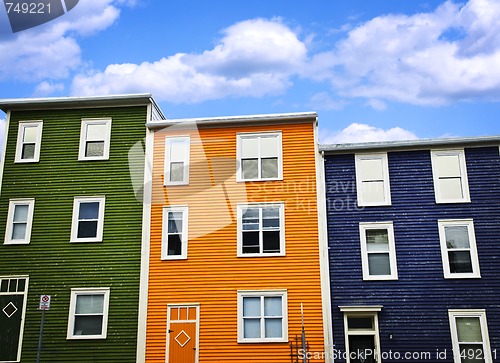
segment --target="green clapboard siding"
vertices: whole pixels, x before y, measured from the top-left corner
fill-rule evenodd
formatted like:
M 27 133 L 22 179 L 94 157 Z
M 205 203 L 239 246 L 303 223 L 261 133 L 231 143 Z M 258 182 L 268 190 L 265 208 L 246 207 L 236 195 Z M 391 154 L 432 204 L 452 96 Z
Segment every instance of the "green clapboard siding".
M 0 201 L 0 276 L 11 275 L 29 275 L 28 297 L 21 362 L 32 362 L 36 360 L 41 314 L 38 309 L 39 295 L 49 293 L 52 297 L 51 309 L 46 314 L 46 319 L 41 362 L 135 362 L 136 352 L 142 224 L 142 203 L 136 200 L 131 182 L 128 161 L 129 149 L 144 138 L 147 106 L 132 107 L 13 112 L 10 121 Z M 110 287 L 110 301 L 107 340 L 66 340 L 71 288 Z M 99 243 L 70 243 L 73 202 L 75 196 L 102 196 L 106 196 L 103 241 Z M 110 159 L 106 161 L 78 161 L 81 118 L 112 117 Z M 8 209 L 8 203 L 10 198 L 35 198 L 35 205 L 31 241 L 29 245 L 3 245 Z M 14 164 L 18 124 L 22 120 L 43 120 L 42 144 L 39 163 Z

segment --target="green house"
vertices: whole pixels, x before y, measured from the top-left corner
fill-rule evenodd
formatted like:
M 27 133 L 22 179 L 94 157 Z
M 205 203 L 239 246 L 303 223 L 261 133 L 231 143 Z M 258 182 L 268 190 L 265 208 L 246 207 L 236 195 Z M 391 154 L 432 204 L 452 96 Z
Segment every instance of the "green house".
M 0 100 L 0 107 L 7 115 L 4 148 L 1 161 L 0 204 L 0 265 L 0 362 L 87 362 L 135 362 L 144 348 L 145 315 L 139 314 L 139 305 L 146 303 L 139 296 L 146 296 L 147 283 L 141 284 L 141 249 L 148 239 L 148 226 L 142 221 L 149 214 L 143 201 L 145 154 L 148 121 L 164 118 L 150 94 L 115 96 Z M 39 342 L 42 313 L 44 317 L 42 345 L 39 351 Z M 48 302 L 50 296 L 50 310 L 41 310 Z M 143 271 L 142 278 L 148 278 Z

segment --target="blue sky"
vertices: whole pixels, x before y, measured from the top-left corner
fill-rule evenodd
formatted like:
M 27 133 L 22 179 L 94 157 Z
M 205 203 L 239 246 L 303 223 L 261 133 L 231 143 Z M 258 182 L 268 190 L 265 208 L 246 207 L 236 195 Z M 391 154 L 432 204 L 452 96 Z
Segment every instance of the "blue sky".
M 0 4 L 0 98 L 97 95 L 148 92 L 153 94 L 167 118 L 179 118 L 308 111 L 318 111 L 321 142 L 349 142 L 461 136 L 499 135 L 500 128 L 500 2 L 496 0 L 442 1 L 432 0 L 357 0 L 343 1 L 321 0 L 252 0 L 171 1 L 149 0 L 82 0 L 70 12 L 41 26 L 13 34 L 10 30 L 5 9 Z

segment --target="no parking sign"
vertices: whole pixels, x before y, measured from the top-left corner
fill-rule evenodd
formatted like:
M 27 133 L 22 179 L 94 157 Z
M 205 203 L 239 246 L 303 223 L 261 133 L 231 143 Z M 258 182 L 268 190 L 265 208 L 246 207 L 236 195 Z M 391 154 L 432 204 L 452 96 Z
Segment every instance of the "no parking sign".
M 41 295 L 40 297 L 39 310 L 49 310 L 50 308 L 51 295 Z

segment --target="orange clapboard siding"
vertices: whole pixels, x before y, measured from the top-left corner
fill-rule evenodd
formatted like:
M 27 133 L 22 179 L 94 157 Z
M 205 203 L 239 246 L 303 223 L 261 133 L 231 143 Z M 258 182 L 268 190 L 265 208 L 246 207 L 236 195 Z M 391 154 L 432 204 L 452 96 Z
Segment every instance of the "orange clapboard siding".
M 197 130 L 173 130 L 169 128 L 155 132 L 149 278 L 146 356 L 146 362 L 165 362 L 167 335 L 167 305 L 197 303 L 200 309 L 199 362 L 290 362 L 290 348 L 288 343 L 237 343 L 237 290 L 267 290 L 286 289 L 288 296 L 288 333 L 290 341 L 301 332 L 301 302 L 304 307 L 307 340 L 311 351 L 323 352 L 323 326 L 319 259 L 315 161 L 314 126 L 312 119 L 301 123 L 268 125 L 201 127 Z M 286 256 L 260 257 L 237 257 L 237 233 L 236 204 L 248 202 L 285 202 L 285 244 Z M 283 169 L 283 181 L 236 183 L 236 134 L 242 132 L 278 131 L 282 131 Z M 161 260 L 162 220 L 162 207 L 171 205 L 188 206 L 188 260 Z M 165 136 L 190 135 L 191 141 L 189 186 L 163 186 Z

